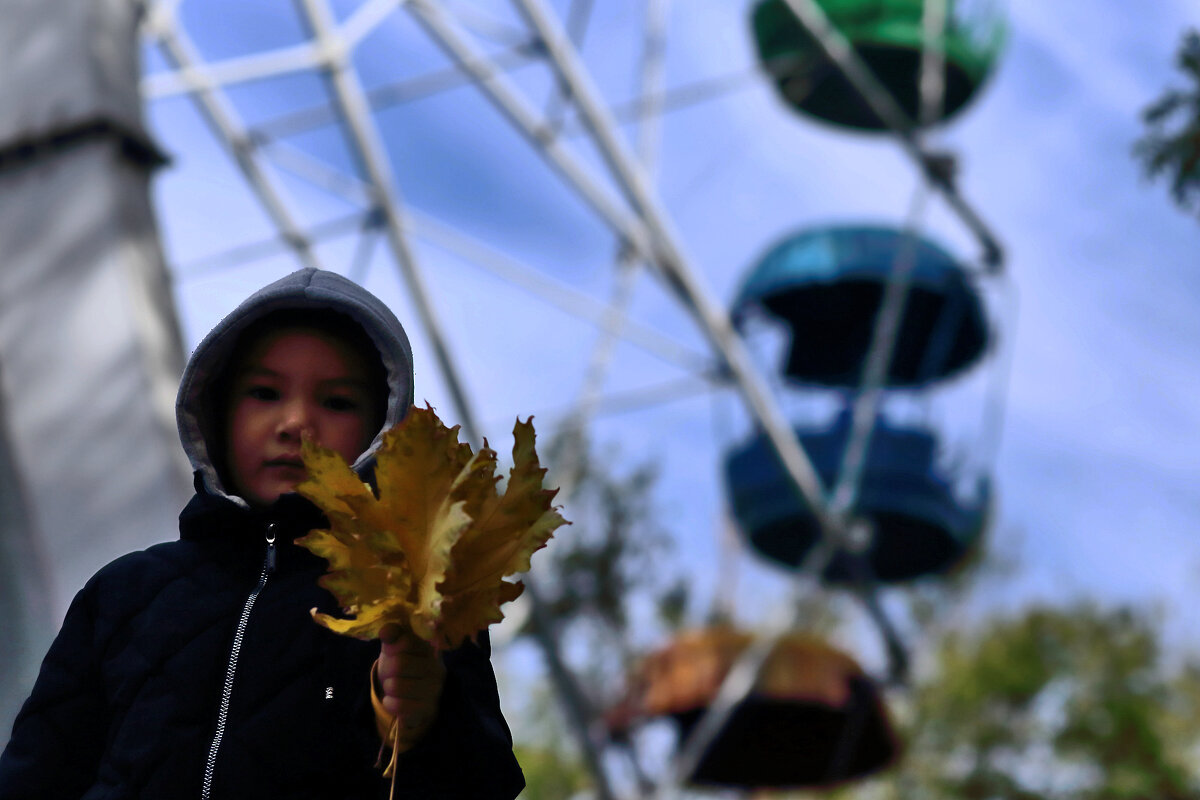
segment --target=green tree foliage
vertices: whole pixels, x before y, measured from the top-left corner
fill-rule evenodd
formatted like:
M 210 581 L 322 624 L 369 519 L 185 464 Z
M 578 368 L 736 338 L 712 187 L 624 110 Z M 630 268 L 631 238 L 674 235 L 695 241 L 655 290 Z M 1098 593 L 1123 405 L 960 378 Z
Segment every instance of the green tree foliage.
M 956 800 L 1192 800 L 1200 797 L 1197 756 L 1200 752 L 1200 662 L 1173 663 L 1164 656 L 1155 622 L 1150 615 L 1129 608 L 1105 609 L 1083 604 L 1067 609 L 1034 608 L 1017 617 L 990 620 L 977 630 L 947 634 L 935 651 L 934 667 L 905 703 L 907 751 L 894 771 L 868 787 L 846 787 L 841 796 L 848 798 Z
M 514 751 L 526 778 L 526 787 L 521 796 L 522 800 L 567 800 L 591 786 L 591 777 L 576 758 L 551 741 L 541 747 L 521 745 L 515 746 Z
M 1135 155 L 1141 162 L 1148 178 L 1165 176 L 1169 179 L 1174 200 L 1184 210 L 1200 213 L 1200 32 L 1192 30 L 1185 34 L 1177 56 L 1177 63 L 1189 85 L 1182 89 L 1171 88 L 1142 112 L 1142 117 L 1146 127 L 1144 135 L 1134 146 Z
M 914 642 L 916 669 L 913 689 L 887 694 L 904 748 L 897 765 L 878 778 L 819 795 L 800 793 L 791 797 L 830 797 L 853 800 L 1200 800 L 1200 660 L 1165 651 L 1155 615 L 1136 608 L 1105 608 L 1087 602 L 1064 608 L 1031 608 L 1017 615 L 985 618 L 968 627 L 941 618 L 948 602 L 977 586 L 981 571 L 1012 570 L 991 560 L 951 581 L 908 592 L 910 621 L 925 633 Z M 654 471 L 644 466 L 621 470 L 591 453 L 575 463 L 574 490 L 567 515 L 575 523 L 548 552 L 555 560 L 541 584 L 574 671 L 596 711 L 613 707 L 634 655 L 659 642 L 685 616 L 689 601 L 678 583 L 670 547 L 653 514 Z M 548 685 L 535 690 L 541 712 L 518 746 L 529 783 L 525 800 L 557 800 L 588 796 L 591 778 L 582 765 Z M 642 763 L 654 777 L 661 777 L 661 749 L 656 764 Z M 633 797 L 633 780 L 627 775 L 618 794 Z M 609 748 L 609 764 L 622 760 L 620 748 Z M 710 797 L 712 793 L 688 792 L 687 797 Z M 753 797 L 784 797 L 764 792 Z

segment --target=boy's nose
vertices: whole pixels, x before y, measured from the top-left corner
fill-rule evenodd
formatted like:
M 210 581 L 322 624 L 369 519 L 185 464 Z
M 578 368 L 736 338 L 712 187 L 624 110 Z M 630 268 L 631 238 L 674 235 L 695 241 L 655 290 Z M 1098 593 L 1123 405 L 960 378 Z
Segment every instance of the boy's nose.
M 280 437 L 300 439 L 305 433 L 312 434 L 312 413 L 304 402 L 293 402 L 283 404 L 277 430 Z

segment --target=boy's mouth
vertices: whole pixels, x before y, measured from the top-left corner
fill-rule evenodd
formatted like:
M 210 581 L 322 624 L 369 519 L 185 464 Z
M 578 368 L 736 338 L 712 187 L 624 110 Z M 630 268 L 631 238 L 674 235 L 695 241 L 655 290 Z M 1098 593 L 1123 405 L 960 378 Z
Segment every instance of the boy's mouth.
M 280 457 L 268 460 L 263 463 L 267 467 L 275 467 L 303 469 L 304 465 L 302 459 L 298 457 Z

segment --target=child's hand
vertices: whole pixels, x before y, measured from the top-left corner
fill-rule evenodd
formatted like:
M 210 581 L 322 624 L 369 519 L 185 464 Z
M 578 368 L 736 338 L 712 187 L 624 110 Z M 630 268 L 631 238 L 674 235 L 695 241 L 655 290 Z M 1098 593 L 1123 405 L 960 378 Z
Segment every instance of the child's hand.
M 422 737 L 436 718 L 439 700 L 445 677 L 445 668 L 431 644 L 419 638 L 408 629 L 389 624 L 380 632 L 381 650 L 378 662 L 378 676 L 382 692 L 380 699 L 385 710 L 396 718 L 398 723 L 397 747 L 406 750 Z

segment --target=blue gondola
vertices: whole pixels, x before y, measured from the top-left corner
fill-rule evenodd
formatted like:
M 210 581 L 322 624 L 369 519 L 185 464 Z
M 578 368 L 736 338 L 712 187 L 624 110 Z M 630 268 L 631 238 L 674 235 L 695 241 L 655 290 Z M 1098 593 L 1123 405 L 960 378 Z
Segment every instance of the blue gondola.
M 741 328 L 756 309 L 784 322 L 790 330 L 791 344 L 782 370 L 787 378 L 799 384 L 851 388 L 859 383 L 876 316 L 888 278 L 908 239 L 902 231 L 876 226 L 831 226 L 800 231 L 777 244 L 760 260 L 743 285 L 732 308 L 734 322 Z M 920 237 L 914 241 L 912 281 L 886 384 L 888 388 L 924 386 L 953 376 L 971 367 L 983 356 L 988 344 L 988 325 L 981 297 L 959 262 L 934 243 Z
M 835 555 L 821 576 L 830 583 L 847 584 L 868 576 L 889 583 L 945 573 L 968 558 L 983 537 L 990 507 L 990 483 L 980 475 L 971 497 L 959 497 L 953 489 L 956 476 L 939 471 L 934 462 L 936 439 L 931 432 L 893 427 L 881 418 L 876 422 L 853 512 L 874 522 L 874 537 L 861 557 L 842 552 Z M 759 554 L 788 568 L 796 568 L 817 541 L 818 525 L 811 508 L 795 488 L 765 435 L 760 434 L 729 454 L 725 462 L 725 479 L 733 513 L 743 535 Z M 828 429 L 796 428 L 797 436 L 827 488 L 834 484 L 851 427 L 850 412 L 843 412 Z M 856 568 L 856 558 L 870 570 L 867 574 Z

